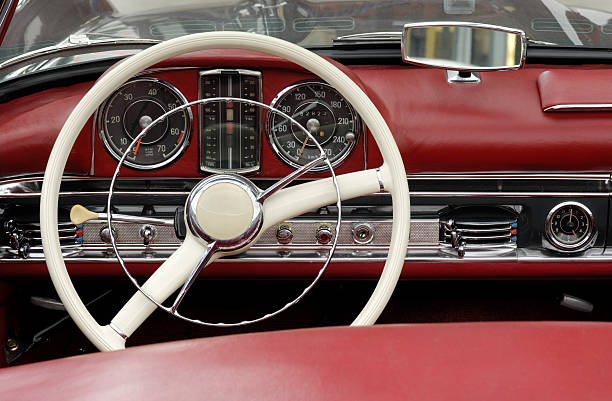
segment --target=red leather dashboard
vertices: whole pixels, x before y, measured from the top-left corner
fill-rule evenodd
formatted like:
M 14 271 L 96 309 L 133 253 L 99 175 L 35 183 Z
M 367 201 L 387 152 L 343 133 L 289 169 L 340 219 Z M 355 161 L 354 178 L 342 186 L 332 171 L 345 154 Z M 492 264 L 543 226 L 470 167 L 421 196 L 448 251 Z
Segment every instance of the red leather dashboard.
M 349 66 L 344 68 L 366 91 L 385 117 L 403 154 L 407 172 L 612 172 L 612 138 L 608 133 L 612 113 L 544 113 L 541 109 L 537 81 L 541 73 L 552 68 L 545 66 L 530 66 L 517 72 L 482 72 L 482 83 L 477 85 L 451 85 L 446 82 L 444 71 L 403 66 Z M 55 137 L 71 109 L 92 84 L 88 83 L 48 90 L 11 101 L 0 105 L 0 114 L 8 117 L 0 121 L 0 160 L 0 173 L 2 177 L 42 172 Z M 273 57 L 244 52 L 230 54 L 211 51 L 181 56 L 164 63 L 158 67 L 247 67 L 263 71 L 263 101 L 269 103 L 276 94 L 286 86 L 310 76 L 293 65 Z M 187 153 L 173 165 L 148 173 L 125 169 L 122 176 L 162 176 L 197 177 L 197 125 Z M 92 123 L 85 127 L 69 162 L 67 173 L 87 175 L 91 170 Z M 196 99 L 197 69 L 167 71 L 150 74 L 164 79 L 175 85 L 190 99 Z M 262 177 L 279 177 L 287 174 L 290 169 L 276 158 L 265 138 L 262 159 Z M 93 170 L 96 176 L 108 176 L 116 164 L 95 136 Z M 359 146 L 337 172 L 345 172 L 363 168 L 364 163 L 363 146 Z M 380 159 L 374 141 L 369 136 L 367 162 L 370 167 L 380 165 Z M 599 75 L 612 76 L 608 71 L 598 71 Z
M 360 400 L 477 401 L 504 400 L 573 401 L 608 400 L 612 391 L 609 370 L 609 356 L 612 352 L 612 325 L 608 323 L 513 323 L 481 323 L 435 324 L 313 329 L 219 337 L 145 346 L 109 353 L 101 353 L 0 370 L 0 385 L 5 399 L 34 400 L 109 400 L 113 399 L 182 400 Z
M 556 67 L 531 65 L 521 70 L 509 72 L 482 72 L 482 84 L 448 84 L 443 70 L 417 68 L 406 65 L 339 66 L 366 91 L 386 119 L 403 154 L 408 173 L 467 172 L 595 172 L 607 174 L 612 171 L 612 136 L 608 133 L 612 116 L 610 112 L 588 113 L 547 113 L 542 111 L 538 80 L 547 79 L 546 84 L 554 91 L 557 87 L 556 70 L 565 77 L 570 70 L 580 72 L 580 87 L 574 85 L 574 93 L 580 90 L 594 94 L 602 94 L 590 86 L 585 73 L 595 73 L 600 81 L 612 77 L 612 72 L 593 66 Z M 94 82 L 87 82 L 40 92 L 0 104 L 0 177 L 41 174 L 56 136 L 71 110 Z M 241 51 L 207 51 L 180 56 L 158 65 L 148 74 L 172 82 L 190 101 L 197 98 L 197 71 L 220 67 L 248 68 L 262 71 L 263 101 L 267 104 L 285 87 L 301 80 L 313 77 L 295 65 L 271 56 Z M 410 263 L 404 277 L 432 278 L 443 277 L 543 277 L 606 276 L 610 274 L 609 263 L 593 263 L 587 260 L 569 263 L 557 260 L 552 262 L 478 261 L 465 260 L 435 263 L 421 262 Z M 110 177 L 117 163 L 105 150 L 95 131 L 92 117 L 76 142 L 66 168 L 66 174 Z M 295 263 L 290 270 L 281 269 L 282 263 L 242 264 L 233 262 L 230 270 L 226 264 L 218 263 L 204 273 L 217 277 L 311 277 L 319 267 L 315 263 Z M 198 124 L 194 124 L 191 143 L 183 156 L 169 166 L 150 172 L 143 172 L 126 168 L 122 170 L 122 177 L 201 177 L 198 168 Z M 367 154 L 361 142 L 336 172 L 343 173 L 381 165 L 381 159 L 371 136 L 365 135 Z M 378 277 L 382 263 L 362 263 L 332 263 L 325 276 L 348 278 Z M 264 134 L 260 177 L 282 177 L 293 171 L 276 157 Z M 82 275 L 121 275 L 118 265 L 72 264 L 70 272 Z M 7 277 L 44 273 L 43 264 L 9 263 L 2 266 L 2 275 Z M 137 274 L 147 274 L 158 266 L 144 263 L 132 265 Z M 591 99 L 583 92 L 575 94 L 577 99 Z

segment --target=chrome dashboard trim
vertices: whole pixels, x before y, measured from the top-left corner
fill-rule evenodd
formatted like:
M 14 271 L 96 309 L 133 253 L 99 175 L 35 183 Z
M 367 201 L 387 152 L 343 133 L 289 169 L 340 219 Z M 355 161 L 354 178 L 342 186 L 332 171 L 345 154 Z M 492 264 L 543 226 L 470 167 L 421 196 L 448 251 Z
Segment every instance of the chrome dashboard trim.
M 592 248 L 581 254 L 565 256 L 549 252 L 545 250 L 530 250 L 518 248 L 502 256 L 471 256 L 467 254 L 464 258 L 458 258 L 454 255 L 441 253 L 437 247 L 427 246 L 409 247 L 405 260 L 406 263 L 423 262 L 466 263 L 482 262 L 491 263 L 518 263 L 522 262 L 537 263 L 612 263 L 612 250 L 605 250 L 601 248 Z M 262 249 L 252 248 L 242 254 L 219 259 L 214 263 L 277 263 L 298 262 L 309 263 L 326 260 L 328 254 L 325 249 L 311 249 L 297 250 L 290 252 L 278 253 L 278 248 Z M 357 251 L 344 247 L 338 246 L 335 252 L 334 261 L 344 263 L 361 263 L 384 262 L 386 258 L 388 247 L 374 247 Z M 126 263 L 145 264 L 154 264 L 163 263 L 179 245 L 153 247 L 145 252 L 141 252 L 133 247 L 129 248 L 119 248 L 124 254 L 123 259 Z M 105 247 L 84 248 L 64 257 L 67 264 L 84 264 L 117 263 L 111 248 Z M 44 263 L 42 251 L 27 259 L 16 258 L 11 254 L 11 258 L 1 259 L 0 264 L 40 264 Z M 0 247 L 0 257 L 4 250 Z
M 414 197 L 503 197 L 507 198 L 536 197 L 575 197 L 580 198 L 607 197 L 611 195 L 607 189 L 601 192 L 538 192 L 534 191 L 520 192 L 480 192 L 442 191 L 438 192 L 426 191 L 411 191 L 410 195 Z M 471 179 L 482 180 L 509 179 L 516 180 L 520 179 L 571 180 L 589 180 L 610 182 L 610 175 L 523 175 L 519 174 L 503 175 L 487 175 L 455 174 L 453 175 L 408 175 L 408 180 L 454 180 Z M 15 178 L 0 181 L 0 198 L 32 198 L 39 197 L 42 184 L 42 176 Z M 190 191 L 160 190 L 120 190 L 115 191 L 116 195 L 169 196 L 187 196 Z M 173 178 L 156 178 L 144 177 L 142 178 L 133 178 L 119 179 L 118 182 L 125 181 L 143 181 L 178 182 L 188 180 L 200 181 L 195 177 Z M 83 191 L 61 191 L 59 196 L 86 196 L 97 195 L 106 196 L 108 191 L 87 190 L 85 183 Z M 63 182 L 70 182 L 77 181 L 86 183 L 95 181 L 99 182 L 108 181 L 108 178 L 68 176 L 63 178 Z M 388 192 L 377 192 L 373 196 L 389 196 Z M 272 181 L 277 179 L 267 178 L 260 181 Z
M 547 107 L 543 109 L 544 112 L 553 111 L 612 111 L 612 104 L 558 104 L 560 105 L 555 105 Z
M 137 46 L 148 47 L 161 42 L 159 40 L 151 39 L 115 38 L 114 38 L 112 39 L 106 39 L 90 40 L 78 42 L 65 41 L 57 45 L 50 46 L 35 50 L 12 58 L 0 63 L 0 70 L 12 66 L 25 62 L 34 60 L 38 58 L 45 57 L 51 54 L 58 53 L 68 50 L 84 49 L 87 48 L 90 52 L 94 52 L 96 48 L 111 48 L 111 50 L 120 50 L 116 48 L 119 46 L 123 49 L 132 49 Z

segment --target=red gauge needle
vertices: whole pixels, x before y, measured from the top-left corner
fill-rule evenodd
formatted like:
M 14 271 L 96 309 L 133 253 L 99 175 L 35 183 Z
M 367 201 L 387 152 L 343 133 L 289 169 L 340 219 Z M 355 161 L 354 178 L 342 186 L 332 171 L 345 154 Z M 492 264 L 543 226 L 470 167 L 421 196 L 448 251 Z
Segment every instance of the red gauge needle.
M 139 148 L 140 145 L 143 137 L 141 137 L 138 141 L 134 151 L 134 156 L 136 156 L 138 152 Z M 144 131 L 144 127 L 141 131 L 141 133 L 143 129 Z

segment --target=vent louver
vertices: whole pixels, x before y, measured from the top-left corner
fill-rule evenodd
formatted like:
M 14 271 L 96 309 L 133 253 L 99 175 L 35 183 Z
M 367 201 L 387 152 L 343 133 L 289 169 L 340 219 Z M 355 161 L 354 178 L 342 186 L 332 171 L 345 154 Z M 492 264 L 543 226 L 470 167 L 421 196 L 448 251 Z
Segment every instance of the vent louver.
M 3 223 L 4 234 L 6 241 L 11 253 L 15 254 L 23 258 L 27 258 L 31 252 L 42 253 L 42 241 L 40 227 L 41 226 L 37 223 L 8 220 Z M 82 226 L 76 226 L 69 222 L 63 222 L 58 224 L 58 231 L 61 249 L 63 253 L 72 251 L 79 248 L 82 241 Z
M 514 211 L 499 207 L 465 207 L 455 209 L 447 213 L 441 218 L 440 229 L 441 243 L 446 250 L 453 250 L 462 258 L 467 252 L 474 255 L 487 255 L 505 253 L 516 249 L 518 226 L 517 216 Z

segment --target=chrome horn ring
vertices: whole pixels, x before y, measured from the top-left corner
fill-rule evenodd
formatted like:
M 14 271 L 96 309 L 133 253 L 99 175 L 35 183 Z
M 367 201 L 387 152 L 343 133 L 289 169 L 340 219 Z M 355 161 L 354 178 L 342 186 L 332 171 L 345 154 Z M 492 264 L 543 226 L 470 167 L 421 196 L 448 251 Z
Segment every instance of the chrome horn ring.
M 187 317 L 180 314 L 175 306 L 167 307 L 158 302 L 140 286 L 135 278 L 130 274 L 118 250 L 114 231 L 110 230 L 111 243 L 116 257 L 124 272 L 138 291 L 159 308 L 182 320 L 201 325 L 216 327 L 230 327 L 241 326 L 256 323 L 277 315 L 299 302 L 314 286 L 318 282 L 330 263 L 337 246 L 338 235 L 342 219 L 341 212 L 341 198 L 336 175 L 327 155 L 315 137 L 305 128 L 290 116 L 266 104 L 252 100 L 229 97 L 217 97 L 197 100 L 177 107 L 165 113 L 153 121 L 138 134 L 129 145 L 119 161 L 112 178 L 107 201 L 107 225 L 112 228 L 112 210 L 111 205 L 115 184 L 125 160 L 127 156 L 139 140 L 155 125 L 159 123 L 172 114 L 194 106 L 215 102 L 236 102 L 261 107 L 269 112 L 276 113 L 301 129 L 313 142 L 320 151 L 320 156 L 280 180 L 265 190 L 261 190 L 244 177 L 226 174 L 212 176 L 202 181 L 193 189 L 188 198 L 185 210 L 187 226 L 193 234 L 207 242 L 207 251 L 203 257 L 201 263 L 210 255 L 219 252 L 236 250 L 247 246 L 259 234 L 263 220 L 263 203 L 270 195 L 284 187 L 322 162 L 327 163 L 336 192 L 338 214 L 332 244 L 325 262 L 311 283 L 295 298 L 277 310 L 254 319 L 228 323 L 221 322 L 213 323 Z M 254 209 L 251 224 L 242 236 L 228 240 L 221 240 L 210 237 L 199 225 L 190 208 L 195 202 L 192 195 L 203 192 L 205 186 L 213 182 L 218 177 L 227 180 L 234 180 L 234 184 L 238 183 L 246 187 L 247 192 L 254 197 L 253 205 Z M 185 296 L 186 290 L 176 297 L 181 298 Z

